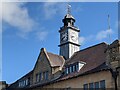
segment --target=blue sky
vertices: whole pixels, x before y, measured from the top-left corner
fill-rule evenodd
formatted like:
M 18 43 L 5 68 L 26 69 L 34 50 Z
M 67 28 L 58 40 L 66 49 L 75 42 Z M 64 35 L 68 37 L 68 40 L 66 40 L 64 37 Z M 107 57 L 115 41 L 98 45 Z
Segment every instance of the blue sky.
M 34 66 L 38 56 L 42 47 L 46 48 L 47 51 L 52 53 L 59 54 L 59 33 L 58 31 L 61 26 L 63 26 L 62 20 L 66 14 L 66 8 L 67 3 L 63 3 L 51 2 L 53 3 L 37 2 L 22 3 L 18 2 L 20 3 L 3 3 L 2 20 L 2 74 L 3 72 L 2 79 L 8 82 L 6 83 L 11 83 L 15 81 L 33 69 Z M 79 38 L 81 46 L 80 48 L 83 49 L 96 44 L 103 42 L 109 43 L 117 39 L 118 35 L 118 23 L 118 8 L 117 3 L 110 2 L 96 3 L 90 2 L 92 3 L 80 2 L 71 2 L 71 7 L 72 5 L 71 12 L 74 17 L 75 17 L 76 21 L 75 26 L 76 26 L 80 29 L 80 33 Z M 110 24 L 111 28 L 112 29 L 108 30 L 108 13 L 110 16 Z M 108 37 L 110 34 L 110 40 Z

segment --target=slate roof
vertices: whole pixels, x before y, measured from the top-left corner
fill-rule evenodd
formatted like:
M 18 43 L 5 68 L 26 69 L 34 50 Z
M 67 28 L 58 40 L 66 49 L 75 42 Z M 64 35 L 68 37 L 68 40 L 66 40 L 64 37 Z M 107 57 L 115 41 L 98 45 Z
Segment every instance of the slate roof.
M 61 66 L 60 67 L 64 65 L 65 61 L 63 57 L 64 56 L 60 56 L 52 53 L 47 52 L 49 59 L 49 61 L 52 67 L 56 67 L 59 66 L 57 67 Z
M 114 42 L 110 44 L 109 48 L 117 47 L 120 46 L 120 40 L 115 40 Z
M 86 73 L 87 75 L 87 72 L 92 73 L 94 69 L 94 71 L 104 70 L 108 69 L 108 68 L 105 63 L 106 59 L 106 55 L 105 51 L 107 47 L 107 44 L 105 43 L 101 43 L 96 45 L 95 45 L 91 47 L 87 48 L 77 52 L 68 60 L 67 60 L 65 65 L 68 66 L 71 64 L 76 63 L 74 62 L 79 62 L 81 61 L 86 63 L 81 69 L 79 72 L 68 74 L 67 76 L 63 76 L 60 80 L 62 80 L 76 76 L 81 75 Z
M 69 18 L 71 18 L 75 20 L 75 18 L 70 14 L 66 14 L 64 18 L 64 19 Z
M 106 65 L 105 61 L 104 63 L 97 67 L 89 71 L 82 73 L 77 72 L 69 74 L 66 76 L 62 75 L 64 76 L 55 81 L 57 82 L 69 79 L 75 78 L 81 76 L 87 75 L 92 73 L 96 73 L 97 72 L 110 70 L 111 69 L 107 66 Z

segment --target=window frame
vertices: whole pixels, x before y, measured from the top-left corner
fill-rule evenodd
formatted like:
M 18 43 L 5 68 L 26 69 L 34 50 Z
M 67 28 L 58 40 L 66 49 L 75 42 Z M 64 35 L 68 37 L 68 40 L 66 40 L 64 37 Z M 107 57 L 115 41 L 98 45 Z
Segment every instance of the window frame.
M 104 89 L 105 90 L 106 87 L 105 80 L 101 80 L 100 83 L 100 88 Z M 103 84 L 103 85 L 102 86 L 102 84 Z
M 89 89 L 89 85 L 88 84 L 84 84 L 83 87 L 84 90 L 88 90 Z

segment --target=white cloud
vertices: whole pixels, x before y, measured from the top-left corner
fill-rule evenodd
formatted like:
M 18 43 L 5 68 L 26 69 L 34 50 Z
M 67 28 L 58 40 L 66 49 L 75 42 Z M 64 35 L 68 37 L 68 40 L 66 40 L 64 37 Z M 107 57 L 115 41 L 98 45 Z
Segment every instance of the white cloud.
M 48 2 L 44 3 L 43 9 L 44 9 L 45 18 L 48 19 L 50 19 L 54 17 L 54 16 L 57 17 L 54 15 L 63 14 L 65 13 L 65 3 L 62 3 L 60 4 L 56 2 Z
M 87 42 L 92 41 L 90 42 L 98 41 L 102 41 L 103 39 L 107 39 L 109 36 L 109 34 L 113 34 L 114 32 L 113 33 L 112 29 L 108 30 L 105 30 L 101 31 L 94 35 L 90 35 L 85 37 L 79 37 L 79 40 L 80 44 L 85 44 Z
M 33 27 L 35 24 L 34 20 L 29 16 L 28 11 L 26 7 L 24 7 L 25 3 L 19 3 L 21 2 L 18 3 L 10 2 L 4 3 L 6 2 L 2 3 L 2 11 L 0 11 L 0 15 L 2 15 L 2 20 L 10 25 L 17 28 L 15 29 L 20 31 L 19 32 L 24 34 L 27 33 L 31 32 L 33 29 Z
M 81 45 L 85 43 L 86 38 L 84 37 L 79 37 L 79 42 Z
M 104 30 L 97 33 L 96 38 L 97 40 L 101 40 L 106 38 L 110 35 L 108 34 L 112 34 L 114 32 L 110 29 L 108 30 Z
M 46 38 L 48 34 L 49 33 L 45 31 L 41 31 L 36 33 L 37 37 L 40 41 L 44 41 Z

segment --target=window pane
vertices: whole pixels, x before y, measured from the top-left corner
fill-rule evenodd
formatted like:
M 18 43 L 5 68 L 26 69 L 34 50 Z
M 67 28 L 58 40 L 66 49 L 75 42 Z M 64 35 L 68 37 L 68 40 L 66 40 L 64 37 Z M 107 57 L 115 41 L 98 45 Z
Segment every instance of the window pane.
M 26 85 L 28 85 L 28 79 L 26 79 Z
M 28 79 L 28 85 L 30 85 L 30 76 Z
M 103 81 L 100 81 L 100 88 L 105 89 L 105 80 L 101 80 Z
M 68 68 L 66 68 L 66 74 L 68 74 Z
M 73 73 L 75 70 L 75 66 L 73 64 Z
M 21 82 L 19 82 L 19 87 L 21 87 Z
M 43 72 L 43 80 L 45 80 L 45 72 Z
M 93 83 L 89 83 L 89 86 L 90 90 L 94 90 L 94 84 Z
M 23 84 L 24 87 L 26 82 L 26 81 L 24 79 Z
M 78 69 L 78 63 L 75 65 L 76 69 L 75 71 L 78 71 L 79 67 Z
M 39 73 L 39 81 L 43 80 L 42 79 L 42 75 L 43 74 Z
M 73 66 L 71 66 L 71 72 L 73 72 Z
M 99 82 L 95 82 L 95 90 L 99 90 Z
M 68 67 L 68 75 L 70 72 L 70 67 Z
M 41 75 L 41 80 L 44 80 L 44 77 L 42 72 Z
M 39 82 L 39 74 L 36 74 L 36 82 Z
M 45 78 L 47 81 L 48 79 L 48 71 L 46 71 Z
M 77 71 L 77 66 L 75 64 L 75 71 Z
M 83 88 L 85 89 L 83 90 L 88 90 L 88 84 L 84 84 Z
M 72 71 L 72 66 L 70 66 L 70 74 Z

